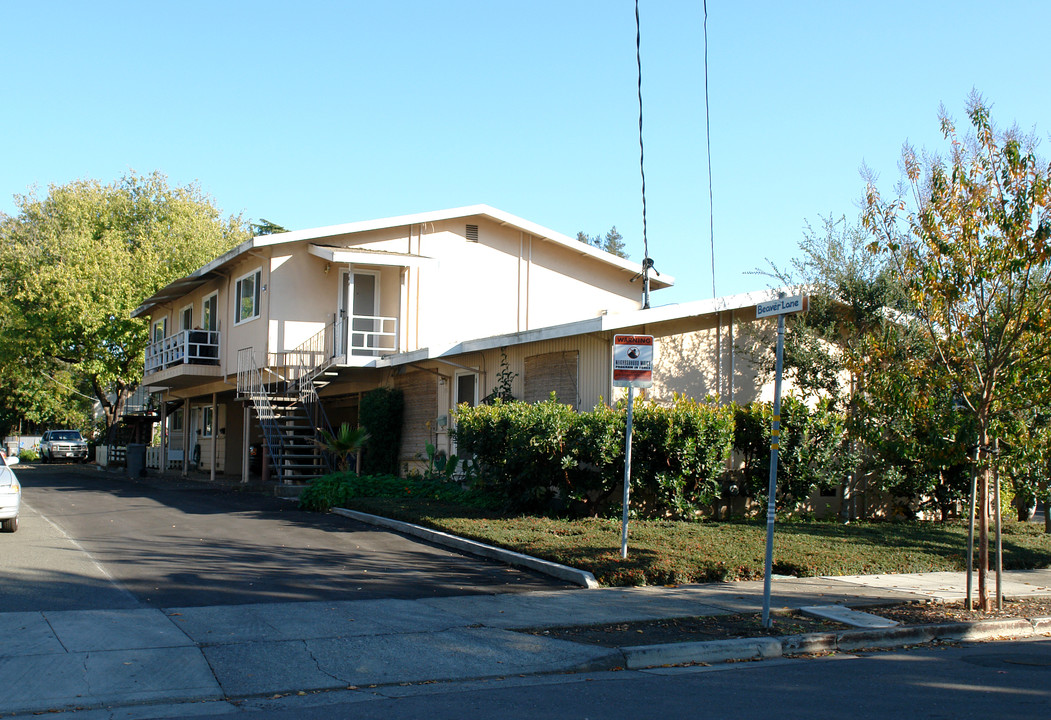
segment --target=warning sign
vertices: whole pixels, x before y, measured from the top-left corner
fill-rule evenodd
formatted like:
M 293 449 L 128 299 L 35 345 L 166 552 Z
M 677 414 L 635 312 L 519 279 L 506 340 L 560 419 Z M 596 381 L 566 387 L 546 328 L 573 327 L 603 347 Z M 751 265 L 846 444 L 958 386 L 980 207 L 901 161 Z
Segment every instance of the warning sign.
M 652 386 L 653 357 L 653 336 L 645 335 L 615 335 L 613 349 L 613 387 L 625 387 L 648 388 Z

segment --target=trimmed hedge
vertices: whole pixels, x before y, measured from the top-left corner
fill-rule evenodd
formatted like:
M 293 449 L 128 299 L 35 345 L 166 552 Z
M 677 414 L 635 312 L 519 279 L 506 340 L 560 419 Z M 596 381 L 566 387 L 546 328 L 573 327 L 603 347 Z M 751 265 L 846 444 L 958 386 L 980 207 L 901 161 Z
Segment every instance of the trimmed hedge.
M 598 515 L 608 511 L 611 503 L 619 505 L 623 484 L 626 405 L 600 406 L 590 412 L 576 412 L 570 407 L 551 400 L 534 404 L 516 402 L 458 408 L 455 435 L 460 453 L 473 455 L 484 487 L 504 495 L 508 511 L 564 514 L 573 516 Z M 692 518 L 718 497 L 721 477 L 733 443 L 733 411 L 678 396 L 670 408 L 638 400 L 633 408 L 632 507 L 638 517 Z

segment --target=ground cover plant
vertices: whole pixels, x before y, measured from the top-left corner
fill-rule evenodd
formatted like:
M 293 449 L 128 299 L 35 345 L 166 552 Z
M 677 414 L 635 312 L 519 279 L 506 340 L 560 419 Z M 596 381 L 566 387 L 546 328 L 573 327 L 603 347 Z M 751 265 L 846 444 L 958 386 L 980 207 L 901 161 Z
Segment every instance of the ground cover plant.
M 319 510 L 334 505 L 403 520 L 592 572 L 602 585 L 616 586 L 762 579 L 766 522 L 752 521 L 722 522 L 708 521 L 632 520 L 629 526 L 629 558 L 620 558 L 620 520 L 600 517 L 561 519 L 530 514 L 504 515 L 497 497 L 433 479 L 386 476 L 378 478 L 348 475 L 323 478 L 303 494 L 303 506 Z M 775 534 L 774 573 L 798 576 L 812 576 L 965 570 L 968 526 L 962 522 L 853 522 L 849 524 L 788 521 L 778 523 Z M 1051 566 L 1051 536 L 1029 523 L 1007 522 L 1004 528 L 1004 565 L 1008 570 Z M 333 500 L 328 505 L 315 499 L 323 491 Z

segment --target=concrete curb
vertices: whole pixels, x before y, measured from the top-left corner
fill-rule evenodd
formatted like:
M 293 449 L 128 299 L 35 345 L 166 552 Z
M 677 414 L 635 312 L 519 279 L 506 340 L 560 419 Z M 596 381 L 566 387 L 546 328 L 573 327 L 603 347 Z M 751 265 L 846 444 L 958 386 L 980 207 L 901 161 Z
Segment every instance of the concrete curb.
M 525 568 L 590 589 L 598 588 L 599 584 L 592 573 L 578 569 L 470 540 L 410 523 L 342 508 L 332 508 L 332 513 L 368 524 L 393 530 L 474 555 L 496 560 L 512 566 Z
M 917 626 L 902 626 L 884 629 L 848 630 L 832 633 L 819 633 L 767 638 L 744 638 L 728 640 L 676 643 L 621 648 L 627 669 L 642 669 L 670 665 L 758 660 L 805 654 L 887 649 L 938 642 L 975 641 L 1024 638 L 1040 635 L 1051 635 L 1051 618 L 1000 619 Z
M 782 656 L 782 647 L 779 638 L 742 638 L 729 640 L 677 643 L 621 648 L 627 669 L 639 669 L 663 665 L 677 665 L 693 663 L 709 663 L 774 658 Z

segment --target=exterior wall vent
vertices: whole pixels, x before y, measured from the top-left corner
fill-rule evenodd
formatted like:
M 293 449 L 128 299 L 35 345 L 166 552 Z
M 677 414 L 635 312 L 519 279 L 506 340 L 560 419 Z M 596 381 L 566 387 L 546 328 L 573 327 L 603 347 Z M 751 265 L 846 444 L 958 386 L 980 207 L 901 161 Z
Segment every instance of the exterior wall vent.
M 479 242 L 479 230 L 478 225 L 474 224 L 466 224 L 466 240 L 469 242 Z

